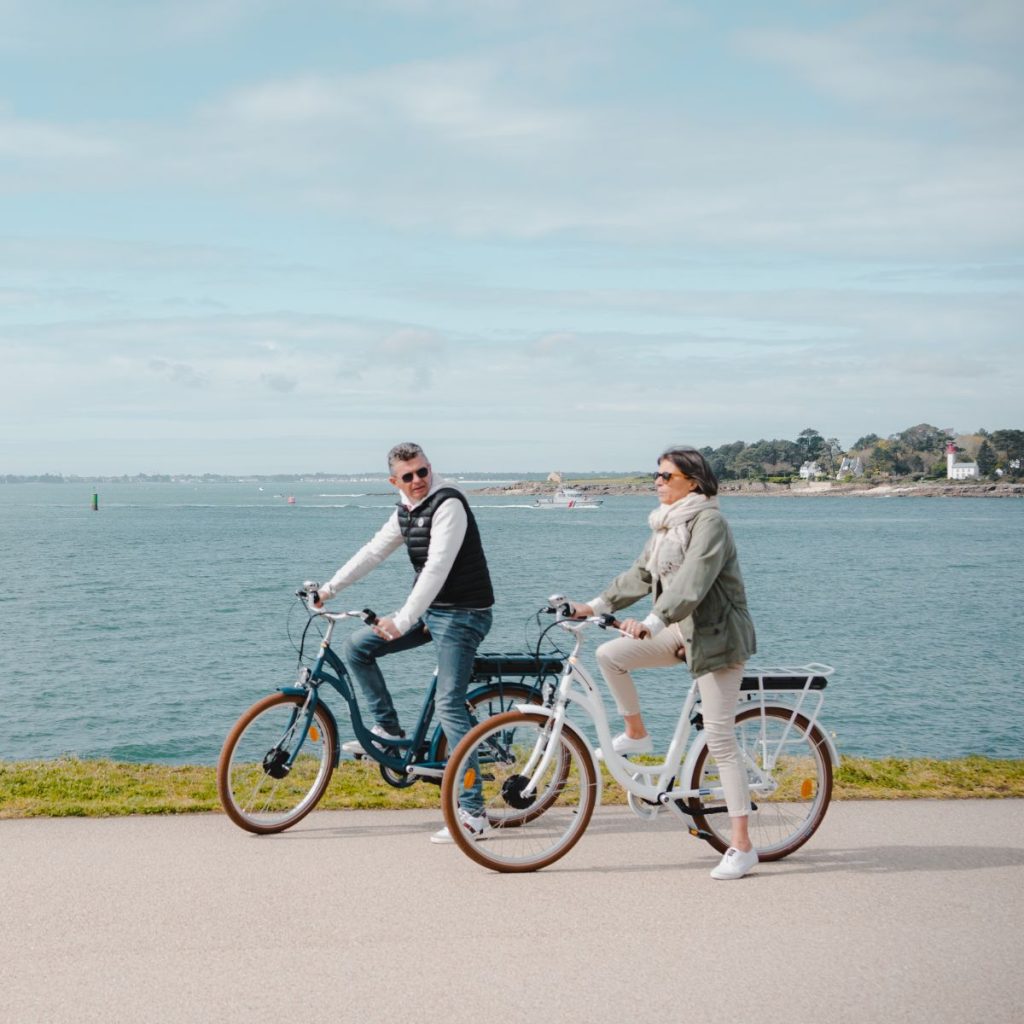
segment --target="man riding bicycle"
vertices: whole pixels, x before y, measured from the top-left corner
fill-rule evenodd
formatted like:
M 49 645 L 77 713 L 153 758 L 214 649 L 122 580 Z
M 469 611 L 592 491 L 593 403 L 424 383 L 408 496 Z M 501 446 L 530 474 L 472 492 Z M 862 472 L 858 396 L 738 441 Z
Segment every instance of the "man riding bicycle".
M 451 751 L 473 725 L 465 701 L 476 651 L 491 627 L 494 594 L 477 524 L 463 493 L 435 478 L 421 446 L 402 442 L 388 452 L 389 480 L 402 497 L 384 526 L 319 589 L 319 605 L 366 575 L 404 544 L 416 574 L 414 586 L 400 610 L 352 633 L 343 646 L 342 657 L 363 692 L 376 722 L 371 731 L 386 745 L 404 736 L 394 704 L 377 662 L 380 657 L 435 641 L 437 651 L 436 709 Z M 461 797 L 460 823 L 469 835 L 480 839 L 488 829 L 478 779 Z M 433 843 L 453 842 L 445 827 L 431 837 Z M 348 752 L 363 752 L 357 740 L 342 745 Z

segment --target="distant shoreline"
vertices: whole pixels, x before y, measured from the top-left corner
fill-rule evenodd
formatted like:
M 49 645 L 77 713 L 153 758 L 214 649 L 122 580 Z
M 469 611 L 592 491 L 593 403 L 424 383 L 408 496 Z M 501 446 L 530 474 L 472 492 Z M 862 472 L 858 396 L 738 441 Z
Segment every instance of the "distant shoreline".
M 864 480 L 849 482 L 823 481 L 783 483 L 748 480 L 721 480 L 720 494 L 741 497 L 935 497 L 1024 498 L 1024 482 L 998 481 L 952 481 L 944 480 L 871 482 Z M 587 496 L 654 495 L 653 486 L 648 477 L 631 474 L 594 474 L 590 476 L 564 476 L 561 485 L 550 482 L 539 473 L 514 477 L 480 473 L 467 475 L 447 475 L 445 479 L 472 495 L 508 497 L 536 497 L 553 494 L 559 486 L 570 486 Z M 391 494 L 386 477 L 307 474 L 255 476 L 235 476 L 207 474 L 200 476 L 153 476 L 140 474 L 133 476 L 91 478 L 53 475 L 40 477 L 0 475 L 0 485 L 36 484 L 96 487 L 106 484 L 163 484 L 167 485 L 252 484 L 307 484 L 382 487 L 365 493 Z M 476 483 L 489 485 L 475 488 Z
M 923 497 L 1024 498 L 1024 483 L 985 482 L 973 483 L 932 482 L 924 483 L 844 483 L 832 482 L 787 484 L 752 481 L 721 481 L 719 494 L 741 497 L 797 497 L 806 498 L 849 497 Z M 589 483 L 584 480 L 567 480 L 564 484 L 579 490 L 584 495 L 598 497 L 635 494 L 653 495 L 653 486 L 648 483 Z M 494 496 L 539 496 L 553 493 L 556 488 L 554 484 L 520 481 L 510 485 L 470 490 L 471 494 Z

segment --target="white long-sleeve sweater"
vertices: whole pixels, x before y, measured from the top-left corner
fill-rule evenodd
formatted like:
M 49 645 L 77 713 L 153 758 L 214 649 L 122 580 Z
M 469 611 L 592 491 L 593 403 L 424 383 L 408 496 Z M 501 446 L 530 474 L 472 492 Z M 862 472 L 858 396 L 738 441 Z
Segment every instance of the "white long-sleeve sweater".
M 446 581 L 465 537 L 468 521 L 464 505 L 454 498 L 442 502 L 433 514 L 427 560 L 403 606 L 390 616 L 401 633 L 406 633 L 431 605 Z M 375 536 L 349 559 L 320 590 L 321 600 L 328 600 L 353 583 L 365 576 L 404 544 L 396 509 Z M 436 479 L 427 498 L 442 487 L 452 486 Z M 402 502 L 408 510 L 414 507 L 403 495 Z

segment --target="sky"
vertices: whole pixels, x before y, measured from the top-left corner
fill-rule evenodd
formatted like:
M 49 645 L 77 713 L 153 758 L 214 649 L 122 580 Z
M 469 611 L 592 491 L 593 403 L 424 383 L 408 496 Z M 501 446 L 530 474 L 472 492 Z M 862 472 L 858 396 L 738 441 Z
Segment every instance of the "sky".
M 661 0 L 138 0 L 0 0 L 0 474 L 376 472 L 393 442 L 418 440 L 438 467 L 459 472 L 648 469 L 664 446 L 791 438 L 808 426 L 845 444 L 926 422 L 960 431 L 1024 427 L 1020 364 L 1024 268 L 1024 9 L 1018 0 L 702 3 Z

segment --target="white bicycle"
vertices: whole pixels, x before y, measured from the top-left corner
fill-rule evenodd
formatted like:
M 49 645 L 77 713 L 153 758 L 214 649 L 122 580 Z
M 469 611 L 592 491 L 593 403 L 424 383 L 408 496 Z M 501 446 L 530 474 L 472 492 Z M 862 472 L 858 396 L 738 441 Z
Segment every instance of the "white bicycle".
M 443 777 L 442 806 L 448 830 L 467 857 L 498 872 L 528 872 L 548 866 L 568 853 L 584 834 L 601 796 L 601 774 L 595 752 L 579 727 L 569 717 L 571 711 L 583 712 L 594 726 L 608 773 L 626 790 L 628 806 L 639 818 L 651 820 L 666 808 L 680 818 L 689 833 L 723 852 L 728 848 L 730 828 L 718 770 L 705 742 L 696 681 L 691 684 L 664 760 L 634 761 L 613 751 L 612 735 L 601 694 L 580 660 L 585 631 L 592 627 L 620 631 L 611 615 L 574 619 L 564 598 L 552 597 L 545 611 L 557 615 L 551 626 L 575 634 L 575 646 L 556 685 L 549 683 L 543 706 L 521 704 L 474 727 L 454 749 Z M 749 670 L 744 676 L 736 719 L 737 741 L 747 771 L 752 808 L 749 820 L 749 834 L 761 861 L 779 860 L 803 846 L 821 824 L 831 799 L 834 769 L 840 762 L 834 744 L 817 722 L 831 666 L 813 663 L 801 666 Z M 459 791 L 475 782 L 476 774 L 481 778 L 489 827 L 483 838 L 472 837 L 459 823 Z

